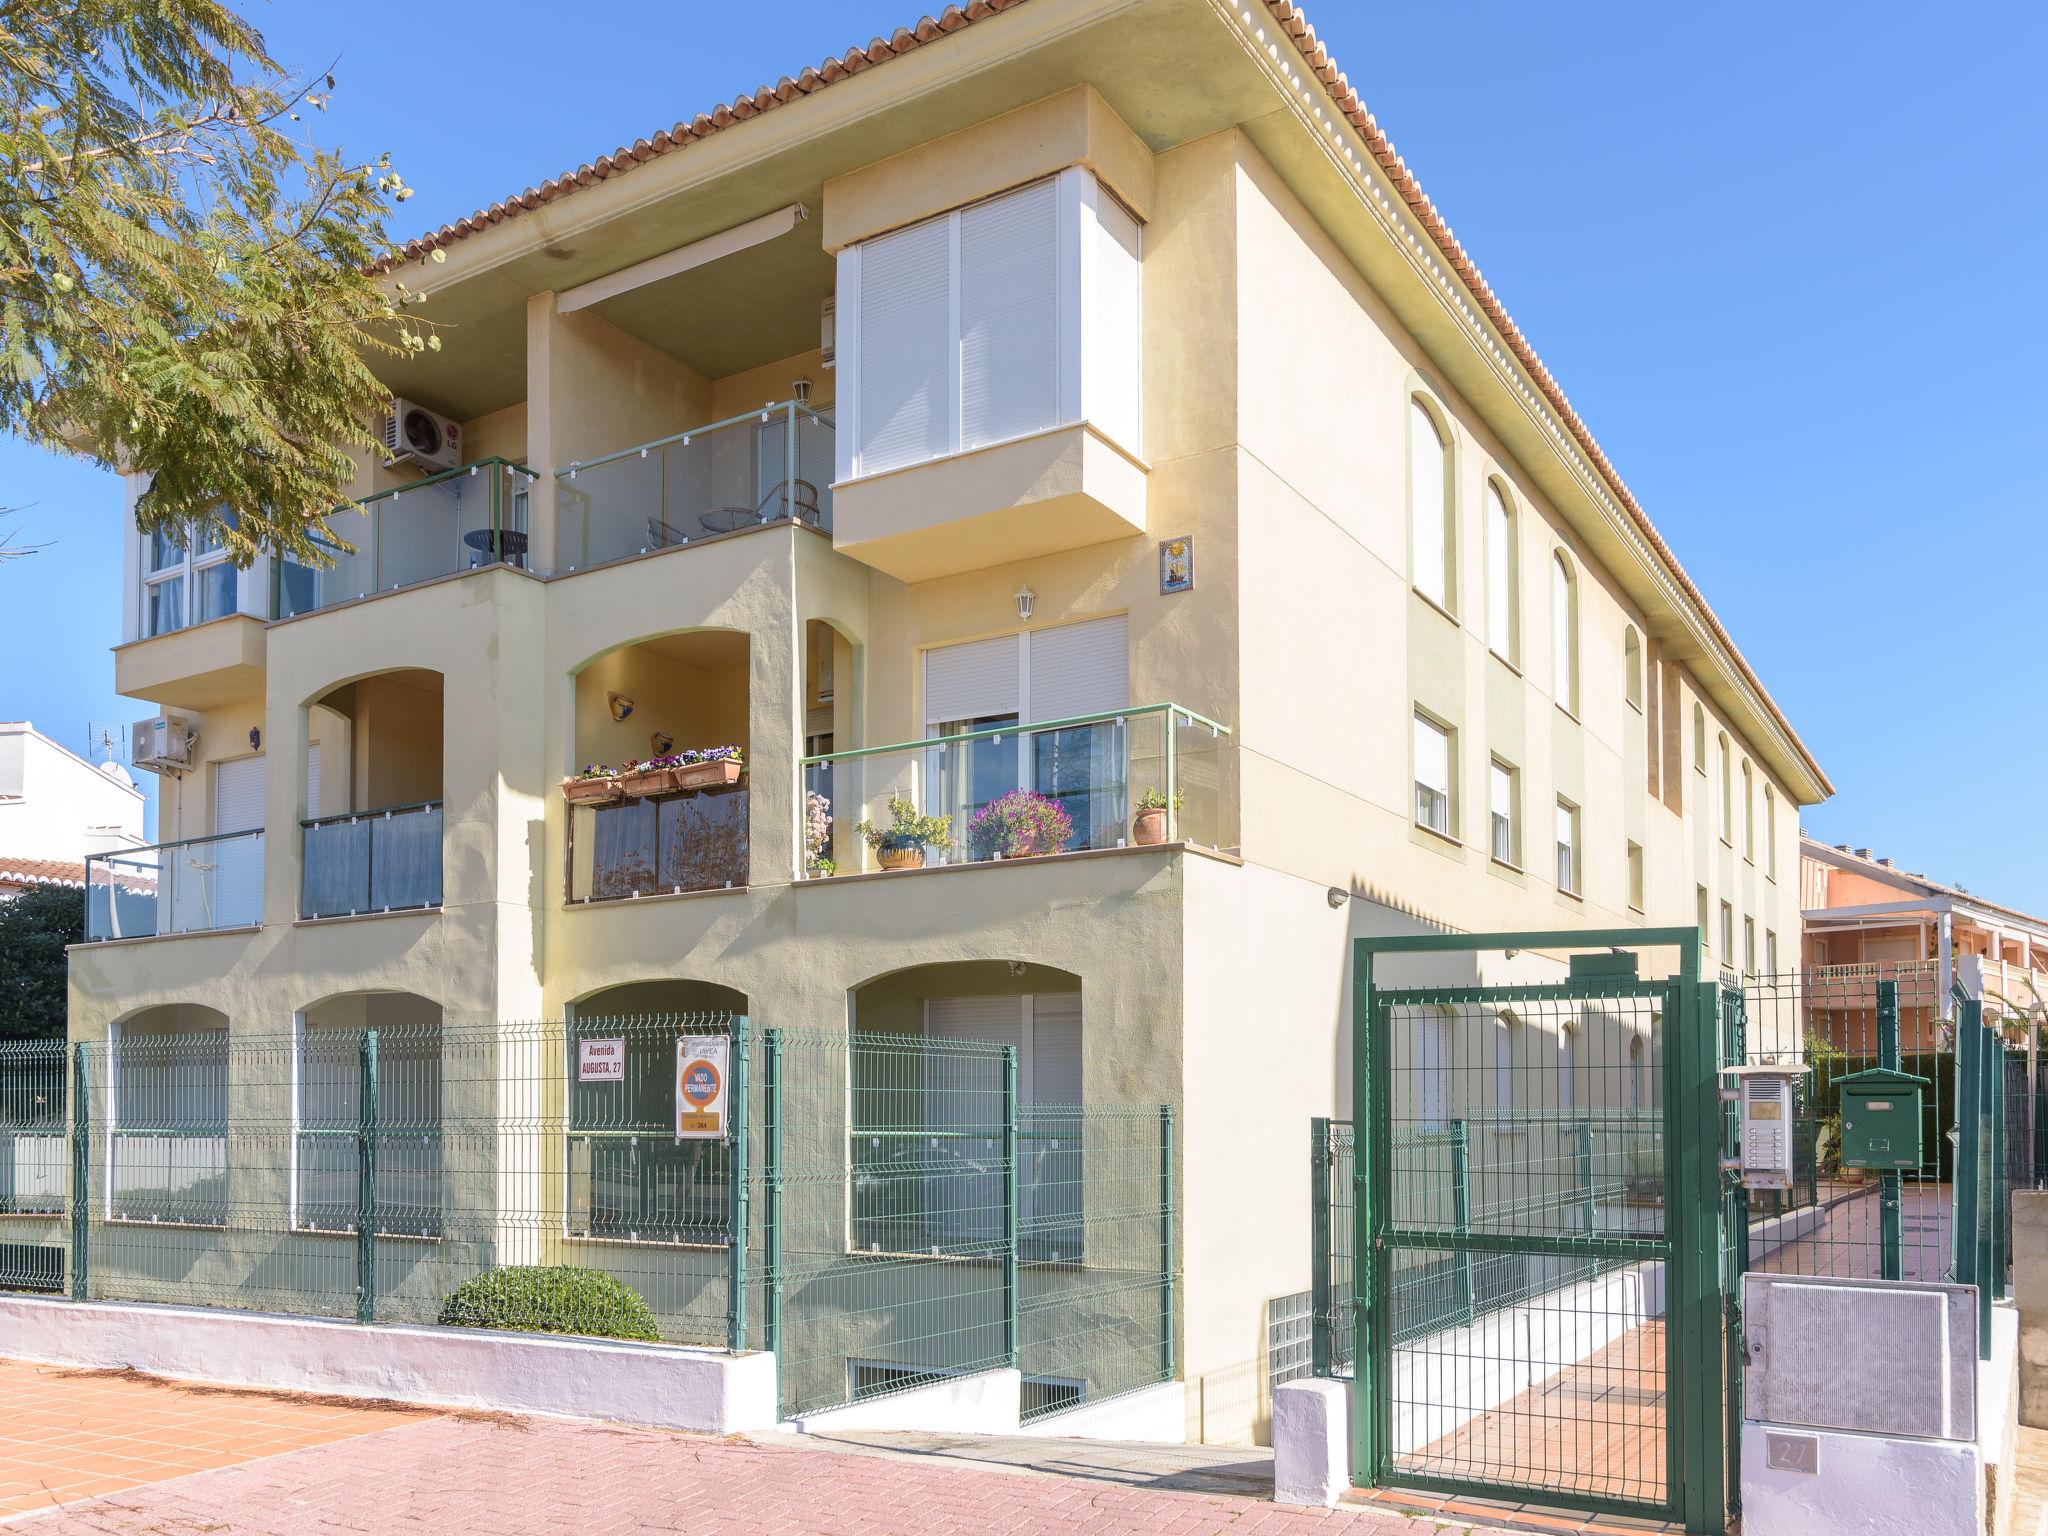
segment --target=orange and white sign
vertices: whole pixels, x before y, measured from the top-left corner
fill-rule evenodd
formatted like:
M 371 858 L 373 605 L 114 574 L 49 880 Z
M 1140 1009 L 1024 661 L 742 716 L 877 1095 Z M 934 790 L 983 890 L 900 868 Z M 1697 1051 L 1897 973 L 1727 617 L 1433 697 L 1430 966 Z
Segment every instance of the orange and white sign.
M 730 1041 L 725 1035 L 678 1038 L 675 1093 L 677 1139 L 721 1139 L 726 1133 L 726 1105 Z

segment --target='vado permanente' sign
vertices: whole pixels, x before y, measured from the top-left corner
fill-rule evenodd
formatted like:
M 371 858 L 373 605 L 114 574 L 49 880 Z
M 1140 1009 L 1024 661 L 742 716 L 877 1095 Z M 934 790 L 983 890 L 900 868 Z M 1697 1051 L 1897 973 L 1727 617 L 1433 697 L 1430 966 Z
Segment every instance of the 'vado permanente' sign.
M 726 1134 L 725 1118 L 729 1052 L 729 1036 L 679 1037 L 677 1044 L 675 1094 L 677 1139 L 719 1139 Z

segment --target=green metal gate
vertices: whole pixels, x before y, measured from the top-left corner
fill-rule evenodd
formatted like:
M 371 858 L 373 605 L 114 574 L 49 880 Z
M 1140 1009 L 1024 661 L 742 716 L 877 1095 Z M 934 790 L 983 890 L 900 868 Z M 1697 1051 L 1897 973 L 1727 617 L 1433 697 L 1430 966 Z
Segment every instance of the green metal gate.
M 1693 929 L 1416 936 L 1357 940 L 1355 969 L 1354 1112 L 1357 1134 L 1353 1481 L 1660 1518 L 1719 1532 L 1727 1519 L 1723 1225 L 1718 987 L 1701 979 L 1701 935 Z M 1565 979 L 1521 985 L 1481 985 L 1478 964 L 1524 952 L 1572 954 Z M 1399 955 L 1404 979 L 1442 977 L 1442 984 L 1389 986 L 1374 963 Z M 1642 974 L 1647 951 L 1677 954 L 1670 975 Z

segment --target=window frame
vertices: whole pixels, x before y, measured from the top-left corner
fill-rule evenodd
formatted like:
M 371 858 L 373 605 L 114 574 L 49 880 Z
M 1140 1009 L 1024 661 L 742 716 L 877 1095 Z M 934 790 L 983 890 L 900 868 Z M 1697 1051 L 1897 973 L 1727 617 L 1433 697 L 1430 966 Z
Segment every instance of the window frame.
M 1624 660 L 1624 703 L 1641 715 L 1645 711 L 1645 699 L 1643 649 L 1640 633 L 1632 623 L 1624 626 L 1623 656 Z
M 1580 598 L 1577 567 L 1568 551 L 1561 545 L 1553 548 L 1551 633 L 1554 703 L 1575 721 L 1580 716 Z
M 1721 731 L 1717 735 L 1719 776 L 1718 829 L 1719 839 L 1724 846 L 1733 849 L 1733 791 L 1730 742 L 1726 731 Z
M 1417 705 L 1412 712 L 1411 737 L 1411 816 L 1413 825 L 1420 829 L 1451 840 L 1457 840 L 1457 810 L 1455 790 L 1457 781 L 1457 744 L 1455 728 Z M 1440 793 L 1432 786 L 1425 785 L 1422 779 L 1421 733 L 1428 729 L 1443 738 L 1446 783 Z M 1426 792 L 1441 797 L 1444 825 L 1438 826 L 1423 818 L 1422 795 Z
M 1646 908 L 1646 856 L 1642 843 L 1629 839 L 1626 844 L 1626 900 L 1630 909 L 1642 913 Z
M 141 544 L 138 591 L 137 637 L 144 640 L 175 633 L 241 613 L 241 572 L 234 568 L 227 548 L 210 522 L 193 530 L 182 547 L 172 542 L 166 530 L 137 534 Z M 204 618 L 197 616 L 203 577 L 226 565 L 231 573 L 232 601 L 227 611 Z M 157 629 L 151 625 L 151 600 L 157 590 L 175 583 L 179 584 L 180 622 Z M 154 565 L 160 540 L 176 558 L 162 566 Z
M 1745 861 L 1753 865 L 1755 861 L 1755 823 L 1754 772 L 1752 762 L 1745 756 L 1741 765 L 1743 844 L 1742 850 Z
M 1411 588 L 1442 613 L 1455 617 L 1457 588 L 1455 438 L 1447 414 L 1436 401 L 1420 389 L 1410 389 L 1406 432 L 1408 565 Z M 1429 429 L 1436 443 L 1441 466 L 1441 506 L 1434 521 L 1440 531 L 1439 566 L 1441 589 L 1432 593 L 1424 584 L 1420 558 L 1422 511 L 1418 473 L 1417 418 Z
M 1719 955 L 1724 965 L 1732 967 L 1735 958 L 1734 947 L 1734 910 L 1731 902 L 1723 898 L 1719 904 Z
M 1765 876 L 1775 883 L 1777 871 L 1776 800 L 1773 786 L 1766 781 L 1763 796 L 1765 811 Z
M 1497 755 L 1489 757 L 1488 788 L 1488 850 L 1493 861 L 1511 869 L 1522 870 L 1520 799 L 1520 777 L 1518 768 Z M 1507 805 L 1505 815 L 1494 805 L 1494 791 L 1502 779 L 1505 783 Z M 1501 821 L 1505 819 L 1506 853 L 1502 852 L 1500 845 Z
M 1519 572 L 1519 512 L 1499 475 L 1486 477 L 1483 504 L 1487 591 L 1486 636 L 1489 652 L 1519 672 L 1521 664 L 1520 631 L 1521 598 Z M 1495 511 L 1502 530 L 1501 548 L 1494 549 Z M 1498 602 L 1503 611 L 1494 611 Z
M 1554 873 L 1559 893 L 1583 900 L 1582 880 L 1583 876 L 1581 808 L 1560 794 L 1556 799 L 1557 820 L 1553 826 L 1556 832 Z

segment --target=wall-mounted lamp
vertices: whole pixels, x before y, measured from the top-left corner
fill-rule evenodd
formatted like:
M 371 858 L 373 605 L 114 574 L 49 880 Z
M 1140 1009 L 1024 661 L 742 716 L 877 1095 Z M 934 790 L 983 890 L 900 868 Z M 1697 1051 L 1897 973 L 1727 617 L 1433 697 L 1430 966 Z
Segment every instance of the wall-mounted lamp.
M 1020 587 L 1015 596 L 1016 609 L 1020 620 L 1028 621 L 1033 615 L 1036 593 L 1026 584 Z
M 791 385 L 793 399 L 800 404 L 807 404 L 811 397 L 813 385 L 811 380 L 807 377 L 798 377 Z
M 261 729 L 253 726 L 249 731 L 248 738 L 252 750 L 261 750 Z
M 1344 888 L 1333 886 L 1327 889 L 1326 898 L 1328 904 L 1333 910 L 1342 909 L 1348 902 L 1351 894 Z

